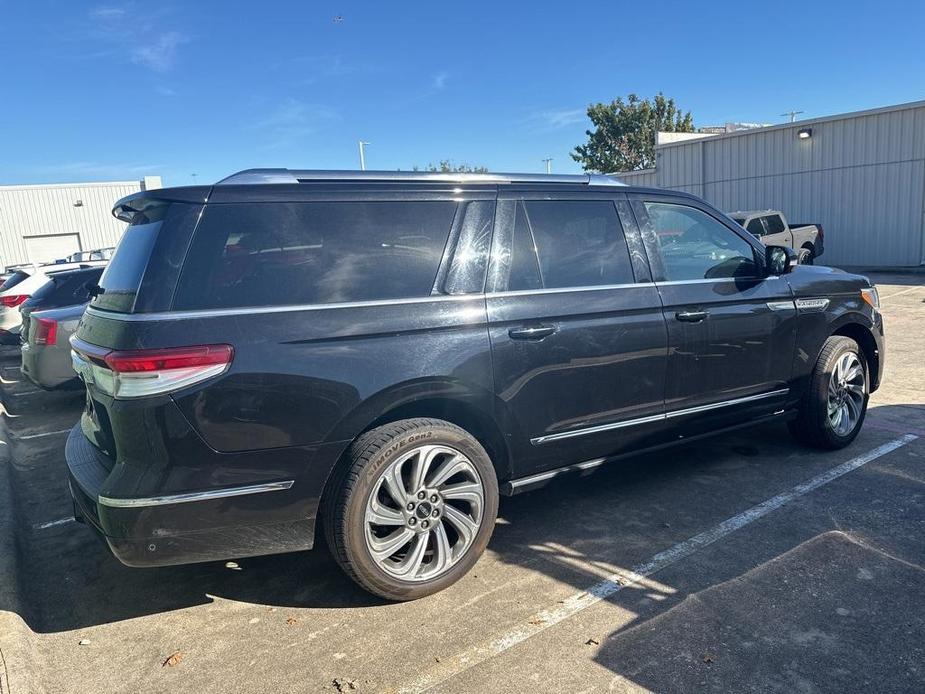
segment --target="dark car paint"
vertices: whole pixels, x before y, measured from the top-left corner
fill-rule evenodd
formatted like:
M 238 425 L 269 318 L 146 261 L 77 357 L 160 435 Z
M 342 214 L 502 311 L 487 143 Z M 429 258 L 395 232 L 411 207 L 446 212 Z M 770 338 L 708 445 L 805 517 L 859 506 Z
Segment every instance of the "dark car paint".
M 181 201 L 173 215 L 184 222 L 158 239 L 131 314 L 116 314 L 91 308 L 84 316 L 74 345 L 91 358 L 111 349 L 137 349 L 223 342 L 234 345 L 235 359 L 225 374 L 171 395 L 119 401 L 90 388 L 86 413 L 67 441 L 71 486 L 81 514 L 103 533 L 117 557 L 131 565 L 158 565 L 311 548 L 317 511 L 331 471 L 353 439 L 373 425 L 412 412 L 479 424 L 477 435 L 492 453 L 502 483 L 589 460 L 624 455 L 779 415 L 792 417 L 824 339 L 846 325 L 866 329 L 878 352 L 871 383 L 875 388 L 882 370 L 882 326 L 878 315 L 858 296 L 867 279 L 819 267 L 799 267 L 784 277 L 711 281 L 683 287 L 663 282 L 641 201 L 666 198 L 694 205 L 718 218 L 763 255 L 765 247 L 695 196 L 648 189 L 553 185 L 502 188 L 503 196 L 612 199 L 624 226 L 636 283 L 612 287 L 504 293 L 489 268 L 487 293 L 448 296 L 438 293 L 418 300 L 199 312 L 170 312 L 177 276 L 204 203 L 360 199 L 496 199 L 499 186 L 304 184 L 165 189 L 133 196 L 120 204 L 140 207 L 152 199 Z M 291 489 L 272 493 L 142 508 L 114 508 L 96 503 L 98 497 L 128 499 L 202 491 L 294 479 Z M 538 438 L 786 388 L 787 395 L 545 443 Z M 767 305 L 805 297 L 830 299 L 825 311 L 772 310 Z M 511 339 L 510 330 L 551 325 L 553 333 L 538 340 Z M 673 314 L 684 307 L 709 311 L 705 322 L 677 324 Z

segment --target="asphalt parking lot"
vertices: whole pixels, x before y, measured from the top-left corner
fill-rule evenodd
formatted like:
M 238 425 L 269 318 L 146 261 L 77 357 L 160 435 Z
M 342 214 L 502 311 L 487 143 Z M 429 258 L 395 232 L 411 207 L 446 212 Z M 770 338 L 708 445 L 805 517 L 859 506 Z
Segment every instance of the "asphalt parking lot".
M 63 444 L 83 405 L 80 393 L 43 393 L 21 379 L 15 352 L 0 361 L 0 392 L 4 413 L 0 437 L 0 693 L 64 692 L 391 691 L 789 691 L 925 691 L 925 367 L 920 352 L 925 333 L 925 275 L 877 275 L 887 327 L 887 374 L 859 438 L 846 450 L 825 454 L 798 447 L 778 424 L 633 460 L 532 493 L 502 499 L 498 524 L 487 552 L 471 573 L 449 590 L 414 603 L 388 604 L 369 596 L 345 578 L 325 551 L 160 569 L 129 569 L 114 560 L 89 530 L 74 521 L 65 481 Z

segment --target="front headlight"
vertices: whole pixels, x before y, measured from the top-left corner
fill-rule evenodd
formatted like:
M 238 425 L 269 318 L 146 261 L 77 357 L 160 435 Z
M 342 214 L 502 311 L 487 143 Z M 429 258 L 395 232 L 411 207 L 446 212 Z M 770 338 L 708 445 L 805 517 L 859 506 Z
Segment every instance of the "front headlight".
M 871 287 L 867 288 L 862 288 L 860 292 L 862 300 L 864 301 L 876 310 L 880 310 L 880 302 L 878 292 L 875 287 Z

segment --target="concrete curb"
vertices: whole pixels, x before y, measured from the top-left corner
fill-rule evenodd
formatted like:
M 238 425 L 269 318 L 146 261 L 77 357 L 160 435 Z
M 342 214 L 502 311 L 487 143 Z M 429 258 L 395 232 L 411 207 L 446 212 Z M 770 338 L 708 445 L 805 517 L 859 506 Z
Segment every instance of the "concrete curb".
M 18 542 L 19 532 L 17 507 L 13 485 L 11 442 L 6 420 L 7 416 L 5 391 L 0 385 L 0 694 L 15 694 L 42 691 L 33 680 L 36 673 L 32 656 L 35 652 L 34 635 L 23 617 L 28 609 L 23 597 L 19 564 L 21 549 Z

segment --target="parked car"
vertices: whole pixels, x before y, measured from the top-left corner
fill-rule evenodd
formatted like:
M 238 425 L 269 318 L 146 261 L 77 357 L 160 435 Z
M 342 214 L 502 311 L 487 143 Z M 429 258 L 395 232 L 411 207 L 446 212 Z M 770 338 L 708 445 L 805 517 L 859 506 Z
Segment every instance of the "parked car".
M 68 338 L 73 332 L 102 274 L 103 267 L 90 267 L 56 273 L 50 276 L 49 281 L 21 305 L 22 325 L 20 333 L 22 360 L 21 370 L 26 377 L 38 386 L 49 390 L 75 386 L 80 387 L 80 382 L 72 368 Z M 40 321 L 33 329 L 31 324 L 35 320 Z
M 19 310 L 21 305 L 46 284 L 57 273 L 75 269 L 105 265 L 105 260 L 85 263 L 76 263 L 30 266 L 16 270 L 0 287 L 0 344 L 11 345 L 19 345 L 22 323 L 22 315 Z
M 93 261 L 110 260 L 115 247 L 102 248 L 85 251 L 78 251 L 63 259 L 57 260 L 56 263 L 76 263 Z
M 233 175 L 215 186 L 149 190 L 121 199 L 113 213 L 130 223 L 71 342 L 75 369 L 87 385 L 87 408 L 65 444 L 69 479 L 78 515 L 102 535 L 118 559 L 131 566 L 155 566 L 309 549 L 320 517 L 335 560 L 364 588 L 387 599 L 411 600 L 447 587 L 471 569 L 492 535 L 499 497 L 551 483 L 569 473 L 588 473 L 617 458 L 765 422 L 788 421 L 799 440 L 824 448 L 842 448 L 856 437 L 883 370 L 883 328 L 876 291 L 866 278 L 829 268 L 795 266 L 792 249 L 764 245 L 710 205 L 690 194 L 623 186 L 605 176 L 492 175 L 254 170 Z
M 76 330 L 87 304 L 80 304 L 32 312 L 28 325 L 23 327 L 21 347 L 21 371 L 32 383 L 46 390 L 81 388 L 82 384 L 73 368 L 69 338 Z
M 824 253 L 824 232 L 821 224 L 789 224 L 783 213 L 775 210 L 764 210 L 762 211 L 742 211 L 730 213 L 731 218 L 766 245 L 786 246 L 797 252 L 799 264 L 813 264 L 816 259 Z

